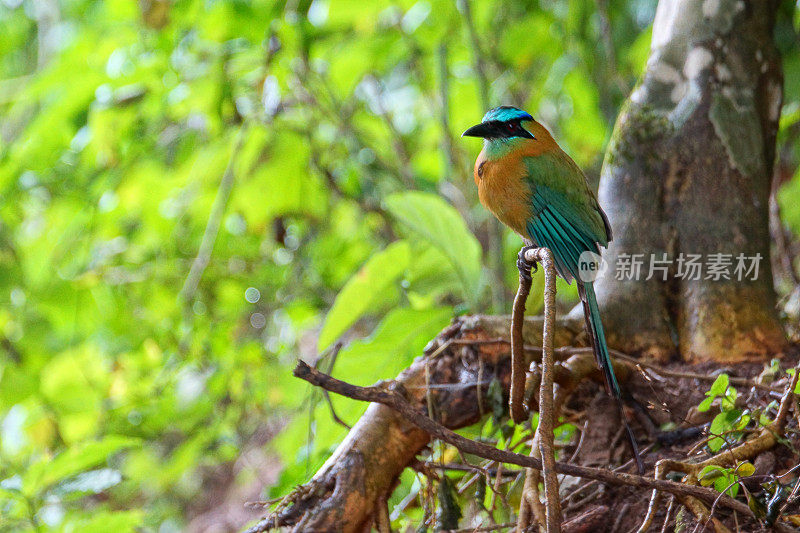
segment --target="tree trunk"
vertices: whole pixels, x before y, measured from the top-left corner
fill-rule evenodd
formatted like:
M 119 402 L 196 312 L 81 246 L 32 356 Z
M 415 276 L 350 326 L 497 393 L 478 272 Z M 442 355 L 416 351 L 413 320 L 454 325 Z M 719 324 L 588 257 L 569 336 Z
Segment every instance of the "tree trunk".
M 616 124 L 601 175 L 599 199 L 609 217 L 615 237 L 604 257 L 612 267 L 595 284 L 611 346 L 662 360 L 676 354 L 691 362 L 710 360 L 731 362 L 780 352 L 787 342 L 777 316 L 769 255 L 768 200 L 782 96 L 781 62 L 772 37 L 779 2 L 772 0 L 673 0 L 660 2 L 655 17 L 650 57 L 642 81 L 632 94 Z M 681 254 L 700 254 L 705 267 L 699 279 L 680 279 L 677 267 Z M 706 279 L 712 254 L 728 254 L 730 279 Z M 738 255 L 761 258 L 757 279 L 751 280 L 752 273 L 739 280 L 735 271 Z M 619 268 L 635 254 L 645 254 L 640 279 L 628 279 Z M 666 281 L 658 270 L 648 281 L 651 255 L 672 260 Z

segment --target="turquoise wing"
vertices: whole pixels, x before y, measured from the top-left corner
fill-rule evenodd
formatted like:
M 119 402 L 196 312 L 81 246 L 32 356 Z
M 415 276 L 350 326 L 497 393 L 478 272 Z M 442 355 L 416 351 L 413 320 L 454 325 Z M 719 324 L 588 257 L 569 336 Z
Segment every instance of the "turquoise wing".
M 533 242 L 538 246 L 549 248 L 553 254 L 557 271 L 562 277 L 568 281 L 578 276 L 578 268 L 580 255 L 586 251 L 599 252 L 598 243 L 589 235 L 580 229 L 580 223 L 571 222 L 569 214 L 565 215 L 563 209 L 560 210 L 547 200 L 548 194 L 540 187 L 533 195 L 534 210 L 536 214 L 527 222 L 527 229 Z
M 589 187 L 582 172 L 567 155 L 560 151 L 533 158 L 526 158 L 526 164 L 529 174 L 533 214 L 526 227 L 532 241 L 538 246 L 544 246 L 552 251 L 558 273 L 568 281 L 578 277 L 579 256 L 586 251 L 599 253 L 599 246 L 606 246 L 611 238 L 611 232 L 606 218 Z

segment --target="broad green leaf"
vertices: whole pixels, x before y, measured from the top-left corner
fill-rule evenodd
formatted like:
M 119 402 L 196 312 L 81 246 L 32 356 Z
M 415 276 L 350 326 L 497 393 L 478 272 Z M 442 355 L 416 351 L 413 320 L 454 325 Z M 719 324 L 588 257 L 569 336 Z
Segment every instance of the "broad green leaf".
M 709 429 L 712 435 L 720 435 L 735 428 L 737 422 L 741 415 L 741 411 L 735 409 L 728 411 L 724 411 L 717 415 L 712 421 Z
M 738 464 L 735 470 L 737 476 L 742 477 L 748 477 L 753 475 L 755 471 L 754 465 L 748 461 L 746 461 Z
M 423 241 L 419 246 L 412 247 L 411 257 L 408 270 L 404 280 L 408 282 L 407 295 L 412 306 L 416 308 L 431 307 L 441 300 L 444 295 L 456 293 L 460 290 L 460 281 L 451 266 L 447 258 L 439 249 Z
M 739 489 L 739 485 L 737 481 L 735 476 L 731 475 L 727 475 L 719 478 L 715 481 L 714 486 L 715 490 L 719 492 L 724 492 L 732 498 L 735 498 L 738 493 Z
M 716 396 L 723 395 L 728 387 L 729 381 L 729 376 L 723 373 L 719 375 L 713 383 L 707 395 Z
M 443 253 L 458 276 L 462 286 L 463 295 L 471 305 L 475 306 L 480 297 L 481 267 L 481 249 L 479 243 L 455 208 L 437 195 L 423 192 L 409 191 L 391 195 L 385 199 L 386 208 L 401 222 L 416 234 L 429 242 Z
M 698 405 L 697 411 L 701 412 L 705 412 L 709 410 L 715 398 L 710 396 L 706 398 Z
M 122 436 L 109 435 L 97 441 L 74 445 L 52 459 L 42 459 L 30 467 L 23 477 L 23 492 L 27 495 L 32 496 L 54 484 L 67 479 L 87 469 L 104 462 L 112 455 L 124 449 L 140 445 L 139 439 Z
M 409 260 L 409 244 L 404 241 L 398 241 L 372 256 L 346 284 L 339 293 L 325 319 L 318 341 L 318 347 L 320 351 L 325 350 L 343 333 L 360 318 L 374 305 L 382 299 L 389 288 L 402 274 L 408 266 Z
M 137 528 L 143 525 L 144 512 L 140 510 L 134 510 L 132 511 L 103 511 L 95 513 L 91 518 L 81 520 L 76 523 L 72 531 L 79 531 L 82 533 L 104 533 L 108 532 L 123 533 L 137 531 Z M 68 526 L 64 531 L 71 531 Z
M 355 341 L 341 351 L 334 371 L 334 375 L 349 376 L 357 376 L 367 384 L 375 380 L 393 378 L 421 354 L 425 346 L 453 318 L 453 309 L 445 307 L 439 307 L 431 309 L 419 310 L 408 308 L 399 308 L 390 310 L 367 339 Z M 372 362 L 368 365 L 364 362 L 368 357 Z
M 713 484 L 719 477 L 726 474 L 726 470 L 722 467 L 714 465 L 710 465 L 703 468 L 698 476 L 698 480 L 699 480 L 702 486 L 709 486 Z

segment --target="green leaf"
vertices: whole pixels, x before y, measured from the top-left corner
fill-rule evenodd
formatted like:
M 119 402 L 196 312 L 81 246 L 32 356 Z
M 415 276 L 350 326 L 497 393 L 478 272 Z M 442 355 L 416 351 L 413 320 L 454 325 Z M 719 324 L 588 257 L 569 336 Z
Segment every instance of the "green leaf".
M 712 439 L 708 443 L 708 448 L 714 453 L 718 452 L 722 447 L 726 441 L 722 437 L 717 437 Z
M 740 477 L 748 477 L 753 475 L 755 471 L 754 465 L 748 461 L 737 464 L 736 475 Z
M 734 429 L 736 423 L 741 415 L 741 411 L 735 410 L 722 412 L 713 419 L 710 426 L 710 433 L 716 435 L 720 435 L 727 431 Z
M 715 398 L 710 396 L 706 398 L 698 405 L 697 411 L 701 412 L 705 412 L 709 410 Z
M 476 238 L 469 230 L 465 222 L 456 210 L 439 196 L 428 193 L 412 191 L 393 194 L 386 198 L 385 203 L 390 213 L 415 233 L 429 242 L 443 253 L 458 276 L 462 286 L 463 295 L 473 307 L 480 298 L 481 264 L 481 248 Z
M 738 393 L 736 388 L 729 385 L 722 399 L 721 406 L 722 410 L 730 410 L 734 409 Z
M 728 469 L 716 465 L 712 465 L 703 468 L 699 474 L 698 479 L 702 486 L 709 486 L 713 485 L 718 492 L 724 492 L 731 497 L 735 498 L 738 493 L 739 487 L 738 482 L 738 476 Z M 739 468 L 746 468 L 742 463 Z
M 736 477 L 731 475 L 722 477 L 716 480 L 714 484 L 714 488 L 719 492 L 725 492 L 729 497 L 735 498 L 738 493 L 739 489 L 739 485 L 736 481 Z
M 23 480 L 23 491 L 26 495 L 33 496 L 53 484 L 67 479 L 83 471 L 106 461 L 108 457 L 121 450 L 139 445 L 139 439 L 122 436 L 110 435 L 100 440 L 78 444 L 73 446 L 52 459 L 42 459 L 31 466 L 25 474 Z
M 740 431 L 745 429 L 750 422 L 752 418 L 750 414 L 743 414 L 735 425 L 734 424 L 734 429 Z
M 390 287 L 404 272 L 408 265 L 410 256 L 408 242 L 398 241 L 372 256 L 346 284 L 339 293 L 325 319 L 318 341 L 319 351 L 326 349 L 343 333 L 372 307 L 383 298 Z
M 712 396 L 716 396 L 723 395 L 728 387 L 729 381 L 729 376 L 723 373 L 718 376 L 712 385 L 711 388 L 707 394 Z
M 90 518 L 81 520 L 76 524 L 74 530 L 84 533 L 101 533 L 112 531 L 122 533 L 136 531 L 137 526 L 142 526 L 144 513 L 138 509 L 133 511 L 121 511 L 111 512 L 105 511 L 97 512 Z
M 699 480 L 702 486 L 710 486 L 721 476 L 725 475 L 727 471 L 722 467 L 714 465 L 710 465 L 703 468 L 698 476 L 698 480 Z

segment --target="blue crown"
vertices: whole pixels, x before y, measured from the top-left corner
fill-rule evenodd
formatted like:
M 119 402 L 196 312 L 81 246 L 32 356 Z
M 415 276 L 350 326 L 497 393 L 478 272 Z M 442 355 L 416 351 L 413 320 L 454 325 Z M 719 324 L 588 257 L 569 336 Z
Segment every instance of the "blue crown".
M 532 116 L 526 112 L 513 106 L 499 106 L 488 111 L 483 117 L 482 122 L 495 121 L 505 122 L 512 120 L 533 120 Z

